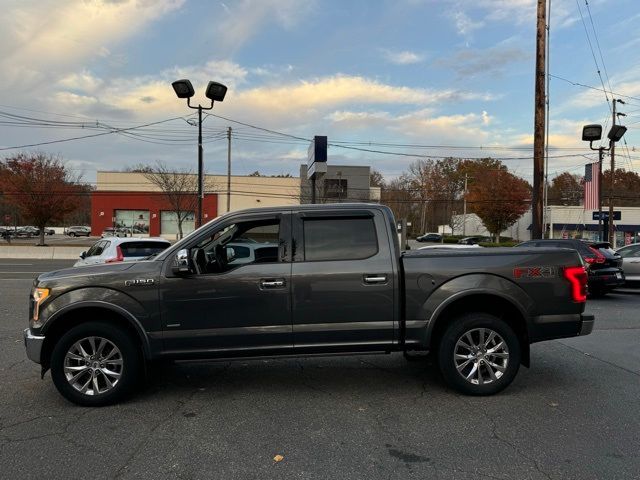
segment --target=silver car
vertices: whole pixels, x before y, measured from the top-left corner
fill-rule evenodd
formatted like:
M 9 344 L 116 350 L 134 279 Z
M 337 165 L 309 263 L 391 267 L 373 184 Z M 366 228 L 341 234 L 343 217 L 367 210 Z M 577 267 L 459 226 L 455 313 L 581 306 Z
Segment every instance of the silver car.
M 640 243 L 634 243 L 617 249 L 616 252 L 622 257 L 623 261 L 622 267 L 627 282 L 640 282 Z
M 80 255 L 80 259 L 73 265 L 76 267 L 116 262 L 137 261 L 159 253 L 171 245 L 170 241 L 160 238 L 127 238 L 109 237 L 100 240 L 93 245 L 90 249 Z

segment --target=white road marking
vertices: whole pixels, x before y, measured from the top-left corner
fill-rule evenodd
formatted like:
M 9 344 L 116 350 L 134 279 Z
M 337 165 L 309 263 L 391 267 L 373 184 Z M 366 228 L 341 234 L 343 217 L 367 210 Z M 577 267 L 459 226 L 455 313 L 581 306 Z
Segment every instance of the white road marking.
M 33 266 L 33 264 L 29 263 L 31 264 L 8 264 L 0 263 L 0 266 L 4 266 L 2 267 L 9 266 Z
M 34 274 L 45 273 L 45 271 L 0 271 L 0 274 L 12 273 L 27 274 Z

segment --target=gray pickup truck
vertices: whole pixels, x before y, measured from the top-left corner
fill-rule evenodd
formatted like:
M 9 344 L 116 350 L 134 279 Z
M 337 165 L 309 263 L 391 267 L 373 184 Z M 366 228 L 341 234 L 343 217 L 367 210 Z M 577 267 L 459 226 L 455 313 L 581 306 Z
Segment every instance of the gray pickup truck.
M 521 363 L 528 367 L 530 343 L 591 333 L 595 317 L 584 313 L 587 277 L 581 259 L 575 250 L 554 248 L 517 249 L 439 250 L 400 252 L 392 211 L 381 205 L 341 204 L 294 206 L 234 212 L 215 219 L 160 254 L 142 261 L 66 269 L 42 274 L 35 280 L 30 299 L 30 327 L 23 332 L 28 358 L 42 365 L 42 377 L 49 368 L 55 385 L 62 395 L 76 404 L 96 406 L 116 402 L 132 392 L 152 362 L 164 359 L 209 359 L 370 352 L 402 352 L 409 357 L 432 351 L 446 384 L 468 395 L 494 394 L 512 383 Z

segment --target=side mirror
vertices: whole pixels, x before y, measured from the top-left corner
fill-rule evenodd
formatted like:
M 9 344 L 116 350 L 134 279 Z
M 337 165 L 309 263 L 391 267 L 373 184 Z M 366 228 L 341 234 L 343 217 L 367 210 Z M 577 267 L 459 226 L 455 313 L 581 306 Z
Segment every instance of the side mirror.
M 173 274 L 178 275 L 183 275 L 191 273 L 193 271 L 191 263 L 191 260 L 188 249 L 181 249 L 175 254 L 174 263 L 172 269 Z
M 234 260 L 235 258 L 235 252 L 234 248 L 230 247 L 226 247 L 226 252 L 227 262 L 230 262 Z
M 86 251 L 84 251 L 78 256 L 82 259 L 85 259 L 86 257 Z

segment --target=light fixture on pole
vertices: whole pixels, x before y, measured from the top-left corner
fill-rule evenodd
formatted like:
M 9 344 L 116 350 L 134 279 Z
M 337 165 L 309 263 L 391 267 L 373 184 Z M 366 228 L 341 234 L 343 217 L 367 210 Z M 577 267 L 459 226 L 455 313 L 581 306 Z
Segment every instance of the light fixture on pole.
M 583 126 L 582 137 L 582 141 L 589 141 L 591 149 L 599 152 L 599 167 L 598 190 L 598 234 L 600 242 L 604 240 L 604 233 L 602 227 L 603 216 L 602 209 L 602 165 L 604 152 L 611 150 L 615 143 L 619 141 L 624 135 L 627 130 L 626 126 L 618 125 L 613 125 L 608 133 L 607 137 L 609 140 L 609 147 L 605 147 L 601 146 L 595 149 L 592 145 L 594 141 L 598 141 L 602 139 L 602 126 L 598 124 L 592 124 Z M 610 222 L 614 219 L 606 218 Z M 609 209 L 612 211 L 612 204 Z M 612 179 L 614 174 L 612 171 Z
M 201 226 L 203 217 L 202 206 L 204 196 L 203 161 L 202 132 L 202 110 L 212 110 L 215 101 L 222 102 L 226 94 L 227 90 L 226 86 L 217 82 L 209 81 L 205 94 L 211 101 L 210 107 L 204 107 L 198 103 L 197 107 L 191 105 L 190 100 L 196 93 L 189 79 L 182 79 L 173 82 L 172 86 L 178 98 L 186 98 L 188 107 L 194 109 L 198 110 L 198 201 L 196 222 L 197 222 L 196 228 Z

